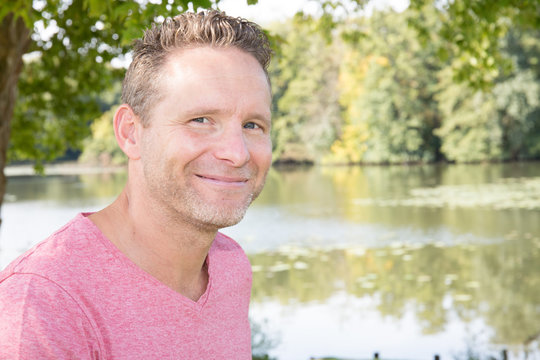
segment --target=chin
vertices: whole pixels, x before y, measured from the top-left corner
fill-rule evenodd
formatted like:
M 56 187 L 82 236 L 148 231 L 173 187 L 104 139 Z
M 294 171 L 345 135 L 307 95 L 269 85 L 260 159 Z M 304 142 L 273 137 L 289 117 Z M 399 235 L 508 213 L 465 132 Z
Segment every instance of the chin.
M 243 217 L 239 218 L 231 219 L 232 218 L 224 219 L 210 219 L 212 220 L 207 219 L 201 220 L 203 219 L 193 219 L 192 223 L 196 226 L 202 230 L 207 231 L 216 231 L 220 229 L 229 227 L 237 224 L 241 221 Z
M 214 207 L 204 206 L 198 207 L 198 209 L 191 214 L 194 223 L 198 223 L 201 227 L 206 228 L 219 229 L 235 225 L 243 219 L 251 200 L 247 204 L 243 204 L 235 206 L 219 207 Z

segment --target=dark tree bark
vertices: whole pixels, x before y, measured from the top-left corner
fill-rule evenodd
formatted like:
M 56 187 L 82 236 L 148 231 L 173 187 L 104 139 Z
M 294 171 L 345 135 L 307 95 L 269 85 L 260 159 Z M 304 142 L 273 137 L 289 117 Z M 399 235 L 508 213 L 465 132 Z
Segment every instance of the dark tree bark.
M 0 207 L 1 207 L 6 189 L 6 177 L 4 171 L 10 135 L 11 123 L 17 96 L 17 82 L 22 69 L 23 63 L 22 56 L 27 50 L 30 44 L 30 31 L 26 26 L 22 18 L 15 18 L 13 14 L 9 14 L 0 22 Z

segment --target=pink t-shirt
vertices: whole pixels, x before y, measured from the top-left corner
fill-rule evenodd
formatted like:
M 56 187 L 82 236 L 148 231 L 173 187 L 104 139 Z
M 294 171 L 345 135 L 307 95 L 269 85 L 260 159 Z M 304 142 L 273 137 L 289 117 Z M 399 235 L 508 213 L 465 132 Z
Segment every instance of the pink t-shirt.
M 196 303 L 172 290 L 138 267 L 114 246 L 84 214 L 80 214 L 46 240 L 18 258 L 0 273 L 0 359 L 247 359 L 251 359 L 251 342 L 248 310 L 251 287 L 251 268 L 247 257 L 235 241 L 218 232 L 207 257 L 209 280 L 206 291 Z

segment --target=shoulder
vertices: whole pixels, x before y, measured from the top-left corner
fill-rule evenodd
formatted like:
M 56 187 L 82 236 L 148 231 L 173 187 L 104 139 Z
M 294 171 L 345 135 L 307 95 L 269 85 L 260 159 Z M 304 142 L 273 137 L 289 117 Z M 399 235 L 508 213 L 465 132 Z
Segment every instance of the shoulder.
M 87 309 L 81 300 L 79 290 L 91 281 L 100 248 L 97 244 L 96 238 L 100 233 L 82 213 L 71 221 L 40 243 L 9 264 L 0 274 L 0 350 L 15 351 L 16 358 L 66 358 L 60 348 L 86 355 L 91 349 L 90 355 L 94 350 L 101 352 L 102 346 L 95 323 L 90 316 Z M 5 354 L 0 351 L 0 359 Z
M 237 268 L 238 270 L 251 272 L 251 265 L 246 254 L 240 245 L 235 241 L 226 235 L 218 232 L 208 255 L 210 259 L 214 264 L 219 263 L 230 268 Z
M 218 232 L 215 238 L 211 248 L 209 254 L 210 259 L 215 261 L 218 260 L 222 261 L 228 264 L 235 264 L 241 267 L 248 267 L 251 271 L 251 266 L 248 258 L 246 254 L 240 245 L 234 240 L 226 235 Z
M 70 305 L 76 305 L 75 301 L 65 290 L 62 286 L 47 278 L 41 275 L 32 273 L 12 273 L 6 275 L 0 279 L 0 314 L 8 314 L 16 312 L 19 307 L 27 309 L 40 310 L 38 309 L 46 310 L 43 315 L 50 314 L 50 310 L 59 308 L 57 304 Z M 72 309 L 72 306 L 67 307 Z
M 44 285 L 41 279 L 47 280 L 49 285 L 55 284 L 71 294 L 76 294 L 81 289 L 88 288 L 91 281 L 96 278 L 96 274 L 103 267 L 98 264 L 107 263 L 108 253 L 102 245 L 102 239 L 99 230 L 82 214 L 80 214 L 45 240 L 23 254 L 6 267 L 0 274 L 0 286 L 4 286 L 3 282 L 12 277 L 11 283 L 16 279 L 27 279 L 32 283 L 41 284 L 40 287 L 36 287 L 36 291 Z M 21 287 L 28 286 L 27 283 L 18 280 L 13 283 Z
M 82 358 L 89 358 L 92 352 L 101 353 L 103 347 L 95 327 L 78 304 L 61 286 L 46 278 L 35 274 L 17 273 L 8 276 L 0 280 L 0 359 L 7 355 L 22 359 L 39 358 L 69 358 L 69 354 L 63 352 L 68 349 Z
M 251 266 L 247 256 L 239 244 L 228 236 L 218 232 L 209 252 L 209 260 L 212 268 L 219 268 L 230 273 L 236 273 L 251 274 Z
M 46 239 L 24 253 L 7 266 L 5 270 L 0 273 L 0 281 L 4 278 L 15 273 L 30 273 L 39 274 L 45 276 L 51 273 L 60 273 L 73 266 L 80 266 L 85 264 L 84 258 L 88 257 L 92 251 L 95 240 L 99 236 L 100 232 L 83 214 L 79 214 L 73 219 Z
M 238 243 L 224 234 L 218 233 L 213 243 L 208 255 L 210 281 L 211 281 L 214 296 L 221 299 L 230 299 L 226 301 L 234 301 L 234 306 L 247 309 L 251 292 L 252 276 L 252 271 L 250 262 L 247 256 Z

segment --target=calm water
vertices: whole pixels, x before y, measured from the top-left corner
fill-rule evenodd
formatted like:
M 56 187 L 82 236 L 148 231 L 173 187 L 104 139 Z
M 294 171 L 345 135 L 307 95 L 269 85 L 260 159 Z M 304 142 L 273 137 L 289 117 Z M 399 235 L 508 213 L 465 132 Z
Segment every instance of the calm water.
M 379 351 L 384 359 L 430 359 L 437 353 L 444 359 L 465 358 L 467 351 L 480 351 L 483 357 L 507 348 L 513 358 L 539 359 L 540 305 L 540 163 L 523 164 L 449 166 L 317 168 L 273 171 L 269 174 L 267 186 L 241 223 L 224 231 L 240 242 L 250 257 L 254 270 L 251 316 L 270 342 L 270 355 L 282 360 L 329 356 L 357 359 L 369 357 Z M 4 220 L 0 241 L 0 267 L 72 218 L 77 212 L 97 210 L 110 202 L 121 189 L 127 176 L 120 174 L 10 178 L 6 200 L 2 210 Z

